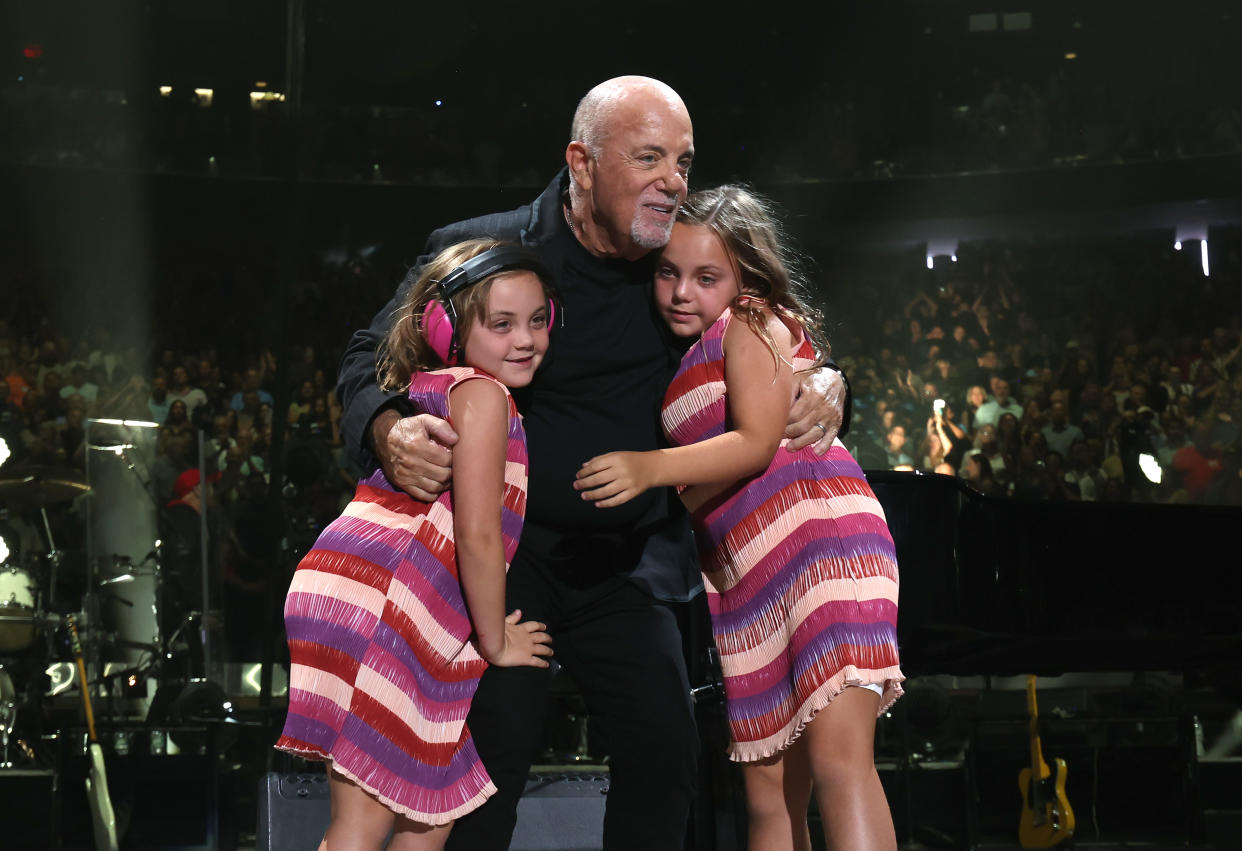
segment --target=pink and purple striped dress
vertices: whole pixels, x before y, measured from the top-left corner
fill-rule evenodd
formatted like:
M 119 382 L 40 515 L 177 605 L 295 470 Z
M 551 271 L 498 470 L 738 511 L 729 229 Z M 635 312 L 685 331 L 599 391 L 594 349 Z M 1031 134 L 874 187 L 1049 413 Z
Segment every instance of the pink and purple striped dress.
M 379 470 L 359 484 L 353 501 L 323 532 L 296 570 L 287 597 L 284 614 L 291 659 L 288 717 L 276 748 L 310 759 L 324 760 L 394 811 L 424 824 L 443 825 L 477 808 L 496 791 L 478 755 L 465 719 L 486 664 L 470 641 L 473 630 L 458 578 L 450 492 L 427 505 L 394 488 Z M 516 549 L 525 513 L 528 466 L 525 433 L 511 396 L 502 519 L 507 565 Z M 420 409 L 448 419 L 450 390 L 464 380 L 493 378 L 469 368 L 453 368 L 417 375 L 409 393 Z
M 730 758 L 741 763 L 760 760 L 787 749 L 813 717 L 847 686 L 874 685 L 882 689 L 881 713 L 902 694 L 896 632 L 898 576 L 894 545 L 881 508 L 858 465 L 839 441 L 821 458 L 809 448 L 790 454 L 782 445 L 765 472 L 741 481 L 697 511 L 693 518 L 715 640 L 721 657 L 731 735 Z M 728 429 L 723 340 L 734 313 L 728 308 L 687 353 L 665 396 L 662 415 L 665 432 L 674 444 L 685 445 L 715 437 Z M 813 365 L 816 354 L 804 338 L 796 343 L 791 358 L 795 371 Z

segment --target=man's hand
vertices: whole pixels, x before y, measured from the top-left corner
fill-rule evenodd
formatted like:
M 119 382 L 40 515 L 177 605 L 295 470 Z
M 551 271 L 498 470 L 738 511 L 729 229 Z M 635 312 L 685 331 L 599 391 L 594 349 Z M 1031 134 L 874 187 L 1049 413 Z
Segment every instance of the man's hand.
M 594 502 L 600 508 L 612 507 L 626 503 L 651 487 L 654 478 L 650 466 L 652 462 L 652 453 L 632 452 L 612 452 L 591 459 L 584 463 L 576 475 L 575 489 L 580 491 L 583 499 Z
M 846 387 L 840 373 L 827 367 L 823 367 L 813 373 L 804 375 L 797 389 L 797 396 L 791 408 L 784 436 L 791 439 L 787 446 L 788 451 L 796 451 L 813 444 L 816 455 L 824 455 L 832 445 L 842 422 Z
M 373 449 L 389 481 L 420 501 L 431 502 L 449 486 L 452 474 L 452 447 L 459 438 L 448 422 L 426 413 L 404 418 L 396 410 L 385 410 L 376 416 L 372 424 L 371 436 Z

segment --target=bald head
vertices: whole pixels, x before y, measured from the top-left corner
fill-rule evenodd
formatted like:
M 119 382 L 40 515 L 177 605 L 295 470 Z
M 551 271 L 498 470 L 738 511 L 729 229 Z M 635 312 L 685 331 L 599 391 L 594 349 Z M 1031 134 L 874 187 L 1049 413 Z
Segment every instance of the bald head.
M 610 132 L 612 120 L 618 107 L 627 104 L 633 106 L 635 100 L 663 102 L 671 109 L 686 113 L 686 107 L 677 92 L 661 81 L 644 76 L 626 75 L 607 80 L 595 86 L 580 101 L 574 115 L 571 130 L 571 141 L 581 141 L 593 155 L 597 157 Z

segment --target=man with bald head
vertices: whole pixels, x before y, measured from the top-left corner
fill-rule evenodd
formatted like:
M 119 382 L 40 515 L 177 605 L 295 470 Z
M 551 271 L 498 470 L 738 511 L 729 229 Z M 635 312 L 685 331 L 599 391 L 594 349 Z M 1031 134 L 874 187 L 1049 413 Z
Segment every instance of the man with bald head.
M 598 510 L 572 488 L 578 466 L 595 455 L 614 450 L 650 450 L 664 445 L 658 418 L 661 399 L 684 351 L 654 311 L 652 252 L 666 243 L 686 188 L 695 147 L 690 117 L 679 95 L 664 83 L 644 77 L 619 77 L 595 86 L 578 105 L 565 154 L 566 166 L 531 205 L 450 225 L 431 234 L 425 251 L 370 329 L 355 335 L 343 359 L 338 388 L 344 407 L 342 438 L 365 468 L 381 466 L 391 481 L 419 499 L 432 499 L 448 485 L 456 436 L 447 422 L 410 410 L 407 400 L 382 393 L 375 385 L 375 351 L 396 308 L 426 261 L 447 246 L 477 236 L 516 241 L 538 252 L 558 284 L 558 321 L 545 362 L 529 388 L 514 393 L 524 417 L 530 462 L 526 524 L 507 579 L 507 607 L 548 625 L 558 662 L 571 674 L 591 714 L 592 748 L 609 754 L 611 780 L 604 827 L 606 849 L 681 849 L 695 783 L 698 744 L 679 629 L 668 603 L 688 600 L 698 587 L 698 570 L 687 518 L 672 490 L 656 489 L 622 506 Z M 499 791 L 483 807 L 458 821 L 449 837 L 450 849 L 507 849 L 530 764 L 542 745 L 551 670 L 491 667 L 483 676 L 467 720 L 483 762 Z M 842 420 L 843 381 L 829 370 L 794 404 L 789 431 L 795 448 L 813 443 L 826 452 Z

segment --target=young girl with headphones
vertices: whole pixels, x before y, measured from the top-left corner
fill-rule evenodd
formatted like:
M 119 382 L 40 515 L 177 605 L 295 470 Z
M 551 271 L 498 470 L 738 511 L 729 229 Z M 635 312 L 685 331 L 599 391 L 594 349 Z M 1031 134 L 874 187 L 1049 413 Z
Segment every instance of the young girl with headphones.
M 546 352 L 555 307 L 549 296 L 549 278 L 534 254 L 515 245 L 474 239 L 448 248 L 427 264 L 402 305 L 379 361 L 381 388 L 407 392 L 421 409 L 450 420 L 457 433 L 453 488 L 431 504 L 419 502 L 391 484 L 380 470 L 359 483 L 353 502 L 324 531 L 295 571 L 284 610 L 291 661 L 288 718 L 276 748 L 310 759 L 328 761 L 332 819 L 320 849 L 380 849 L 391 830 L 390 849 L 443 848 L 453 821 L 481 805 L 496 790 L 477 754 L 465 718 L 486 665 L 547 667 L 552 652 L 544 625 L 504 611 L 506 570 L 519 538 L 526 503 L 527 457 L 523 426 L 508 388 L 528 385 Z
M 771 212 L 760 198 L 743 188 L 726 186 L 693 194 L 681 208 L 669 242 L 656 262 L 656 306 L 675 335 L 694 340 L 665 396 L 661 419 L 673 448 L 647 452 L 613 452 L 591 459 L 580 469 L 576 488 L 602 508 L 619 504 L 654 486 L 677 485 L 693 519 L 715 640 L 721 658 L 731 736 L 730 758 L 742 763 L 748 804 L 750 849 L 811 849 L 806 810 L 814 789 L 829 848 L 895 849 L 894 827 L 872 756 L 876 719 L 901 693 L 896 633 L 898 578 L 894 547 L 882 510 L 857 464 L 838 439 L 823 458 L 808 448 L 793 453 L 780 448 L 798 372 L 819 366 L 827 345 L 818 336 L 818 317 L 797 294 L 801 284 Z

